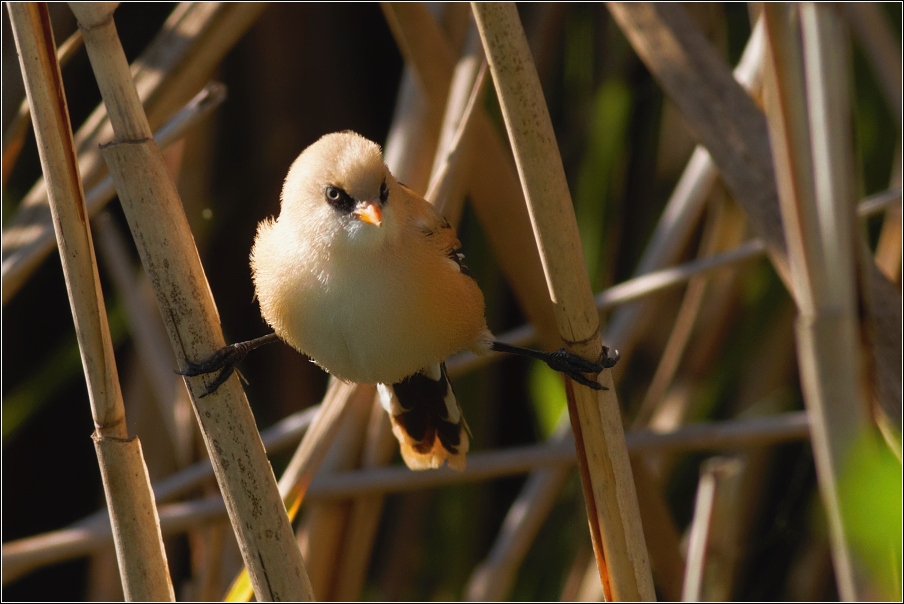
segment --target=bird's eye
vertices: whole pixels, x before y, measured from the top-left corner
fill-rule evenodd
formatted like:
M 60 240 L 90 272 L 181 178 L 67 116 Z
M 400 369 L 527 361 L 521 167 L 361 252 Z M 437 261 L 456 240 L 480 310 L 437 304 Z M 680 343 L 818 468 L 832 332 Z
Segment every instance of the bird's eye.
M 386 184 L 385 179 L 380 188 L 380 200 L 383 204 L 387 201 L 389 194 L 388 188 Z
M 351 212 L 355 206 L 355 200 L 342 189 L 333 185 L 327 185 L 324 190 L 324 192 L 327 203 L 342 212 L 347 213 Z

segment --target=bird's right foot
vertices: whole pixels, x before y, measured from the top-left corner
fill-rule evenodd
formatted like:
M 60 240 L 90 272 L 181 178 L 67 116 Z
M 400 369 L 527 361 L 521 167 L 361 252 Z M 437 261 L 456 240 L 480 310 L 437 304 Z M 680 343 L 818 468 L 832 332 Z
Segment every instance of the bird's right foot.
M 203 398 L 217 390 L 234 372 L 237 364 L 243 360 L 250 351 L 261 346 L 278 340 L 278 336 L 274 333 L 256 339 L 225 346 L 217 351 L 209 358 L 198 363 L 186 361 L 187 368 L 183 370 L 176 370 L 177 374 L 189 377 L 204 375 L 220 371 L 217 376 L 198 397 Z

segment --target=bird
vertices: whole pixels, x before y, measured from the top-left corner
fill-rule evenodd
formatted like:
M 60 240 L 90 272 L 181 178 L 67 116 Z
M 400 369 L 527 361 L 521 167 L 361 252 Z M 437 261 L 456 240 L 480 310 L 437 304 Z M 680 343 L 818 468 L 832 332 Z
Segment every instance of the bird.
M 191 376 L 220 372 L 201 396 L 214 392 L 232 373 L 236 364 L 255 348 L 282 339 L 333 376 L 347 382 L 376 384 L 381 404 L 388 413 L 405 465 L 414 470 L 442 467 L 445 462 L 453 470 L 464 470 L 472 436 L 446 373 L 445 359 L 464 349 L 481 356 L 501 352 L 530 356 L 596 390 L 603 387 L 583 374 L 595 374 L 616 364 L 619 354 L 604 347 L 601 359 L 592 362 L 561 349 L 551 354 L 498 342 L 487 327 L 483 293 L 466 265 L 455 230 L 434 206 L 393 177 L 383 160 L 381 146 L 350 130 L 327 134 L 305 149 L 291 165 L 282 189 L 280 213 L 259 223 L 250 258 L 253 282 L 262 315 L 274 332 L 260 338 L 227 346 L 202 363 L 191 363 L 177 373 Z

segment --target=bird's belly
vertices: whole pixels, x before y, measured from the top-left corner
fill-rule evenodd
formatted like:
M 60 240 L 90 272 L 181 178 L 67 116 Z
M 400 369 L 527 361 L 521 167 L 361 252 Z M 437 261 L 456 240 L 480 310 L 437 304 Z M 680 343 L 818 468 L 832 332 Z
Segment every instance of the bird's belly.
M 368 383 L 395 383 L 429 365 L 444 360 L 448 355 L 469 346 L 481 325 L 463 330 L 444 316 L 442 305 L 425 303 L 422 292 L 393 286 L 392 282 L 369 275 L 356 275 L 355 279 L 344 279 L 342 284 L 331 283 L 295 294 L 284 328 L 274 327 L 280 336 L 331 374 L 348 381 Z M 483 322 L 482 311 L 479 318 Z

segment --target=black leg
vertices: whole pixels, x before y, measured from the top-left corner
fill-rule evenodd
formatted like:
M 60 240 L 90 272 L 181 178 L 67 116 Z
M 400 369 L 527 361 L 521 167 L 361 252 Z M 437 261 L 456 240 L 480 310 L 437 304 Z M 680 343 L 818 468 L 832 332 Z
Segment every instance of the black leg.
M 251 351 L 263 345 L 278 341 L 279 337 L 274 333 L 251 340 L 225 346 L 216 352 L 209 358 L 199 363 L 187 362 L 187 370 L 176 370 L 176 374 L 192 377 L 212 373 L 219 370 L 219 374 L 200 396 L 202 398 L 216 391 L 233 373 L 237 364 Z
M 494 341 L 491 347 L 494 351 L 514 354 L 540 360 L 556 371 L 564 373 L 579 383 L 596 390 L 605 389 L 599 383 L 584 376 L 584 373 L 598 374 L 604 369 L 613 367 L 618 361 L 620 357 L 618 351 L 611 351 L 615 354 L 610 355 L 610 348 L 603 346 L 601 357 L 597 362 L 589 361 L 567 351 L 563 348 L 555 352 L 544 352 L 507 344 L 502 342 Z

